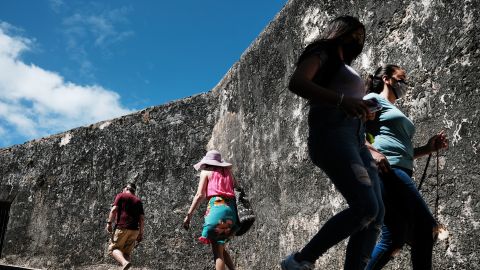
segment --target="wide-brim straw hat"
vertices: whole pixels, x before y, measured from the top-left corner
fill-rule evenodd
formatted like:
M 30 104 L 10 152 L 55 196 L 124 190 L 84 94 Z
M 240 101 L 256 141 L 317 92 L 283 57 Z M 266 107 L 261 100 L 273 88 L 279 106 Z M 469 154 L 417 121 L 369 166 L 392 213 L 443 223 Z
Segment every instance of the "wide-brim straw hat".
M 204 168 L 206 166 L 204 165 L 209 165 L 223 167 L 231 167 L 232 165 L 231 163 L 225 162 L 222 158 L 220 153 L 216 150 L 211 150 L 206 153 L 206 154 L 202 159 L 201 161 L 197 163 L 193 166 L 197 171 Z

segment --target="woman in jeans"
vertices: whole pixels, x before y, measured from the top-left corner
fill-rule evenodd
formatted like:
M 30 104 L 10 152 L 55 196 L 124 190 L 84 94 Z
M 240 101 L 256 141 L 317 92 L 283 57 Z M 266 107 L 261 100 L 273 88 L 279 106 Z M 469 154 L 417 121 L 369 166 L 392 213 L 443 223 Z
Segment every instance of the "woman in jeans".
M 364 82 L 355 70 L 350 67 L 351 62 L 362 52 L 365 38 L 365 27 L 355 17 L 343 16 L 335 19 L 329 23 L 320 40 L 310 44 L 299 58 L 296 69 L 290 80 L 289 89 L 296 94 L 309 100 L 310 106 L 308 123 L 309 127 L 308 147 L 311 160 L 326 173 L 348 204 L 348 208 L 330 218 L 302 250 L 287 257 L 281 263 L 282 270 L 313 269 L 315 261 L 330 248 L 350 236 L 347 248 L 344 269 L 364 269 L 375 244 L 383 218 L 383 210 L 377 169 L 370 153 L 365 145 L 365 122 L 371 102 L 361 100 L 365 93 Z
M 367 269 L 381 269 L 403 246 L 407 242 L 411 247 L 411 256 L 413 269 L 427 270 L 432 268 L 432 254 L 433 244 L 436 237 L 436 230 L 437 224 L 431 213 L 412 180 L 413 160 L 448 146 L 448 142 L 443 132 L 431 137 L 425 146 L 413 148 L 412 140 L 415 130 L 414 124 L 394 105 L 395 101 L 405 95 L 407 90 L 406 75 L 405 71 L 396 65 L 388 65 L 378 68 L 374 75 L 370 76 L 367 86 L 370 93 L 364 98 L 376 98 L 383 107 L 377 114 L 374 120 L 367 122 L 367 131 L 375 137 L 373 145 L 367 144 L 381 171 L 381 184 L 386 213 L 380 241 L 376 246 L 372 254 L 372 258 L 369 263 Z
M 190 208 L 184 220 L 183 225 L 185 229 L 189 228 L 192 215 L 200 203 L 207 198 L 208 202 L 203 228 L 199 241 L 204 244 L 211 244 L 214 260 L 216 270 L 224 270 L 226 265 L 231 270 L 235 269 L 233 262 L 225 246 L 239 228 L 238 223 L 234 190 L 235 182 L 230 169 L 232 164 L 226 162 L 221 158 L 221 154 L 215 150 L 211 150 L 203 157 L 201 161 L 194 165 L 195 170 L 201 170 L 197 192 L 193 200 Z

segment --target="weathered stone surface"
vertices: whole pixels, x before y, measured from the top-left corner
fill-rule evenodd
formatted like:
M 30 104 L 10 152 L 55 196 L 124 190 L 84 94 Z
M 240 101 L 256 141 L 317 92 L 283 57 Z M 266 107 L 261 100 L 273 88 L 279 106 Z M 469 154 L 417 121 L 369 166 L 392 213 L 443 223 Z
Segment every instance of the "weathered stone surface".
M 104 231 L 106 216 L 115 195 L 127 181 L 136 181 L 139 185 L 139 193 L 144 200 L 147 217 L 146 231 L 148 239 L 137 248 L 142 263 L 154 269 L 159 265 L 169 266 L 164 268 L 176 269 L 174 262 L 182 260 L 185 266 L 195 264 L 198 256 L 183 257 L 182 252 L 194 244 L 193 235 L 180 230 L 179 222 L 188 205 L 196 183 L 195 173 L 190 167 L 203 152 L 216 118 L 215 108 L 209 95 L 204 94 L 160 107 L 153 107 L 125 117 L 69 131 L 62 134 L 6 149 L 1 152 L 2 165 L 1 169 L 2 185 L 20 185 L 20 191 L 12 206 L 4 253 L 6 262 L 61 269 L 88 264 L 96 264 L 104 261 L 108 238 Z
M 3 253 L 5 262 L 54 269 L 103 269 L 101 264 L 113 263 L 105 254 L 107 237 L 103 231 L 105 217 L 113 197 L 125 181 L 134 180 L 139 184 L 147 215 L 146 238 L 134 255 L 135 261 L 145 269 L 212 269 L 210 250 L 196 241 L 200 231 L 202 209 L 195 215 L 192 231 L 182 231 L 180 224 L 196 189 L 197 178 L 191 166 L 203 155 L 206 148 L 218 148 L 235 166 L 235 175 L 251 194 L 258 219 L 252 230 L 244 236 L 232 241 L 230 248 L 238 269 L 278 269 L 278 263 L 283 256 L 301 247 L 332 214 L 345 208 L 344 201 L 321 171 L 309 162 L 306 146 L 306 103 L 289 92 L 286 87 L 297 57 L 305 45 L 316 37 L 327 21 L 340 14 L 354 14 L 367 25 L 367 43 L 363 54 L 354 64 L 363 73 L 372 72 L 380 63 L 396 63 L 406 68 L 413 88 L 400 106 L 417 124 L 416 145 L 423 144 L 434 133 L 444 129 L 451 141 L 450 150 L 440 153 L 438 186 L 434 177 L 435 157 L 432 161 L 430 176 L 424 186 L 423 193 L 432 210 L 438 213 L 438 220 L 447 226 L 451 237 L 436 244 L 434 252 L 434 269 L 479 269 L 479 173 L 476 165 L 479 161 L 480 124 L 479 85 L 479 5 L 473 1 L 356 1 L 309 1 L 291 0 L 211 92 L 162 106 L 152 108 L 117 119 L 74 130 L 0 151 L 1 189 L 9 185 L 18 187 L 18 195 L 13 204 Z M 342 269 L 345 244 L 341 243 L 324 255 L 316 264 L 319 269 Z M 402 254 L 385 269 L 407 269 L 410 262 L 406 247 Z M 416 178 L 420 175 L 426 159 L 417 162 Z

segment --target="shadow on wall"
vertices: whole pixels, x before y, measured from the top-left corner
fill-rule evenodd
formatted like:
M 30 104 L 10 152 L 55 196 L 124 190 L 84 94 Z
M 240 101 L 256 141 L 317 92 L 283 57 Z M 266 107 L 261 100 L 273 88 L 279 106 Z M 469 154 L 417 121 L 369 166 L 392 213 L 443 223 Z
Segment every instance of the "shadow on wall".
M 2 253 L 3 245 L 4 240 L 9 219 L 9 215 L 10 207 L 12 203 L 16 196 L 18 188 L 10 185 L 2 185 L 0 189 L 0 258 L 2 257 Z

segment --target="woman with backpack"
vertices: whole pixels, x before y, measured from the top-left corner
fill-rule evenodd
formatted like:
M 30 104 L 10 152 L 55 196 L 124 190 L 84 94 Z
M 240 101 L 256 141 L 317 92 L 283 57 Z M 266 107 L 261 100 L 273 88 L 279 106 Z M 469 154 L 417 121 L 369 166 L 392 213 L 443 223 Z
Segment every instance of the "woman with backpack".
M 183 225 L 186 230 L 189 229 L 192 216 L 198 205 L 206 199 L 208 200 L 207 209 L 205 215 L 203 229 L 199 241 L 205 244 L 211 244 L 214 257 L 215 270 L 224 270 L 226 265 L 231 270 L 235 269 L 233 262 L 225 246 L 228 241 L 234 236 L 236 231 L 239 229 L 234 189 L 236 183 L 231 172 L 232 164 L 223 161 L 221 155 L 217 150 L 212 150 L 207 152 L 200 162 L 194 165 L 195 170 L 200 170 L 200 179 L 196 194 L 193 200 L 190 208 L 184 220 Z

